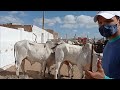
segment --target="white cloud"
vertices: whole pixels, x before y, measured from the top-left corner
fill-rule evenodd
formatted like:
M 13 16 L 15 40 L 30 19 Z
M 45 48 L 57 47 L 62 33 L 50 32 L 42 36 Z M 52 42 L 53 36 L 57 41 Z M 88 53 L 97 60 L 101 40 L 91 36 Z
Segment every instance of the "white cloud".
M 74 29 L 78 28 L 78 25 L 76 23 L 76 17 L 73 15 L 66 15 L 63 19 L 63 24 L 60 26 L 61 28 Z
M 93 17 L 84 15 L 77 16 L 71 15 L 66 15 L 64 18 L 63 23 L 64 24 L 60 26 L 63 28 L 66 28 L 71 29 L 83 27 L 86 28 L 92 28 L 97 27 L 97 24 L 93 21 Z
M 62 18 L 58 17 L 50 18 L 46 18 L 44 19 L 44 23 L 49 26 L 53 26 L 58 23 L 59 23 L 61 28 L 71 29 L 75 29 L 83 27 L 81 28 L 87 28 L 88 29 L 97 27 L 97 24 L 93 21 L 93 17 L 85 15 L 76 16 L 72 15 L 66 15 L 66 16 Z M 35 18 L 33 21 L 35 25 L 42 25 L 42 18 Z
M 42 19 L 40 18 L 36 18 L 32 20 L 34 21 L 33 22 L 34 24 L 40 26 L 38 25 L 42 25 Z
M 14 15 L 18 14 L 20 16 L 26 16 L 26 13 L 23 11 L 12 11 L 8 12 L 9 14 L 10 15 Z
M 92 17 L 84 15 L 81 15 L 76 17 L 77 19 L 75 20 L 79 23 L 86 23 L 84 24 L 89 23 L 90 20 L 93 21 L 92 18 Z
M 78 28 L 78 25 L 76 24 L 71 24 L 67 23 L 69 24 L 64 24 L 59 27 L 70 29 L 74 29 Z
M 25 12 L 21 11 L 12 11 L 8 12 L 8 15 L 4 16 L 0 16 L 0 23 L 3 24 L 9 23 L 18 24 L 24 24 L 24 21 L 18 16 L 25 16 L 26 15 Z
M 60 17 L 55 17 L 52 19 L 56 21 L 56 23 L 62 23 L 62 22 Z
M 56 24 L 57 23 L 62 23 L 61 19 L 59 18 L 61 17 L 56 17 L 49 19 L 45 18 L 44 21 L 44 23 L 48 25 L 48 26 L 52 26 Z M 37 18 L 33 19 L 34 24 L 37 25 L 42 25 L 42 20 L 44 19 L 40 18 Z
M 17 14 L 19 12 L 17 11 L 11 11 L 7 13 L 11 14 Z
M 20 13 L 20 16 L 26 16 L 27 14 L 23 11 L 18 12 Z
M 0 23 L 3 23 L 1 24 L 6 23 L 10 23 L 19 24 L 23 24 L 24 22 L 24 21 L 17 17 L 10 15 L 8 16 L 0 16 Z
M 74 15 L 66 15 L 64 18 L 64 23 L 67 24 L 72 24 L 76 23 L 76 20 L 74 19 L 76 19 Z
M 77 30 L 72 30 L 75 32 L 77 32 Z
M 81 25 L 85 27 L 86 28 L 92 28 L 97 27 L 97 24 L 93 21 L 93 17 L 84 15 L 79 15 L 81 16 L 78 16 L 76 20 L 77 20 L 77 22 L 81 27 Z

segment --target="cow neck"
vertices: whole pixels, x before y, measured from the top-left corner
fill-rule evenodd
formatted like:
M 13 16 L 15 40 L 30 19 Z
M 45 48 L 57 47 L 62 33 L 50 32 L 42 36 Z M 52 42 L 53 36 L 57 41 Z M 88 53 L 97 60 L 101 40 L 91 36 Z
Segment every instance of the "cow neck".
M 50 49 L 47 48 L 50 48 L 47 44 L 46 47 L 45 47 L 47 52 L 50 53 L 51 53 Z

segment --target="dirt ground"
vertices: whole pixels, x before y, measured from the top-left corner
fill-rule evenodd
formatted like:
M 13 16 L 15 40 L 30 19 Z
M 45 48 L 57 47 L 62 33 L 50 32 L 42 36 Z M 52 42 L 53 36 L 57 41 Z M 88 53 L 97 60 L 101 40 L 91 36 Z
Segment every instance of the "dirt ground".
M 41 74 L 40 76 L 39 71 L 41 67 L 40 63 L 36 63 L 31 66 L 31 63 L 30 65 L 29 61 L 26 60 L 25 63 L 25 68 L 26 72 L 25 77 L 22 73 L 20 69 L 20 74 L 19 78 L 16 76 L 15 71 L 15 66 L 11 66 L 11 67 L 5 70 L 0 70 L 0 79 L 50 79 L 54 79 L 54 71 L 51 72 L 51 76 L 50 74 L 49 76 L 46 70 L 45 77 L 41 77 Z M 61 72 L 61 79 L 70 79 L 68 76 L 68 72 L 67 74 L 68 71 L 67 66 L 64 64 L 61 69 L 60 74 Z M 73 79 L 79 79 L 79 71 L 77 67 L 76 66 L 72 67 L 74 68 L 73 75 L 74 73 Z

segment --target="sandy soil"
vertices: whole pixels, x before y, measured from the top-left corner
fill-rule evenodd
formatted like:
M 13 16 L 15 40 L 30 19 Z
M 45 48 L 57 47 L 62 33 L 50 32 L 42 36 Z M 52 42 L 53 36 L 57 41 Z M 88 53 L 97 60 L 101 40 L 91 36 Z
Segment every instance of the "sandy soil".
M 1 68 L 0 73 L 0 79 L 54 79 L 54 71 L 51 72 L 51 75 L 48 75 L 46 70 L 45 76 L 46 74 L 46 77 L 41 77 L 40 73 L 39 75 L 39 71 L 41 67 L 42 66 L 38 63 L 36 63 L 31 66 L 31 65 L 26 59 L 25 64 L 25 68 L 26 72 L 25 77 L 22 73 L 20 69 L 20 74 L 19 78 L 16 76 L 15 71 L 15 66 L 11 66 L 11 67 L 5 70 L 2 70 Z M 68 70 L 66 65 L 63 65 L 60 72 L 61 72 L 61 79 L 70 79 L 68 76 L 68 72 L 67 74 Z M 73 71 L 74 74 L 73 79 L 79 79 L 79 71 L 77 67 L 76 66 L 72 67 L 74 68 L 74 73 Z

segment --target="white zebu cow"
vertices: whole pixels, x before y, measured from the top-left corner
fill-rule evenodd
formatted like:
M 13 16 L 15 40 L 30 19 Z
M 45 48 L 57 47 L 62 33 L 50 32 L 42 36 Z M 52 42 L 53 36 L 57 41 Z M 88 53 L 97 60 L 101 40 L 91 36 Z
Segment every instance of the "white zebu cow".
M 50 56 L 47 60 L 46 66 L 44 71 L 44 73 L 47 67 L 48 70 L 48 74 L 50 75 L 51 70 L 50 69 L 51 65 L 53 70 L 54 68 L 55 70 L 55 52 L 53 54 L 52 52 Z M 73 66 L 71 65 L 72 64 L 66 61 L 64 61 L 63 63 L 62 61 L 61 68 L 63 64 L 67 65 L 68 70 L 68 74 L 69 78 L 72 78 L 73 76 Z M 53 50 L 54 52 L 57 46 L 61 44 L 65 44 L 65 42 L 61 40 L 61 41 L 56 42 L 56 45 Z
M 88 69 L 90 68 L 91 56 L 91 49 L 92 45 L 91 47 L 92 44 L 87 44 L 84 46 L 83 47 L 75 45 L 66 44 L 62 44 L 56 47 L 55 56 L 56 64 L 55 75 L 55 79 L 59 78 L 60 76 L 60 71 L 61 63 L 65 61 L 66 61 L 72 64 L 73 65 L 77 65 L 80 72 L 80 80 L 83 76 L 83 71 L 84 69 Z M 95 66 L 93 67 L 94 70 L 94 67 L 96 67 L 97 57 L 96 53 L 93 51 L 93 65 L 91 66 Z M 57 76 L 58 74 L 58 78 Z
M 53 53 L 52 49 L 51 48 L 55 47 L 55 43 L 54 43 L 50 41 L 45 44 L 40 43 L 42 44 L 35 43 L 27 40 L 21 40 L 23 41 L 19 41 L 15 43 L 14 48 L 15 61 L 16 69 L 16 75 L 19 76 L 19 73 L 20 65 L 23 72 L 24 74 L 25 72 L 24 68 L 25 60 L 26 59 L 32 64 L 36 62 L 42 63 L 41 64 L 41 68 L 40 72 L 43 76 L 44 74 L 44 72 L 47 59 L 50 57 L 51 53 Z

